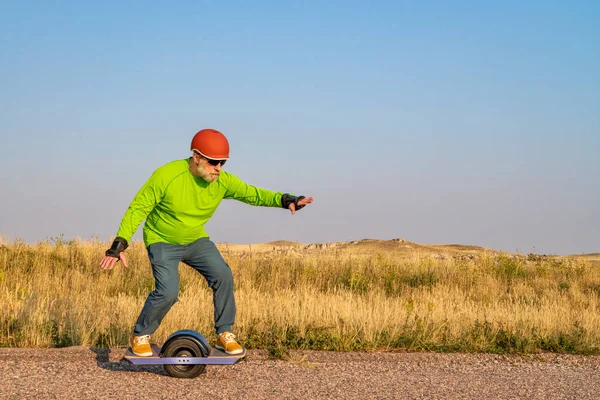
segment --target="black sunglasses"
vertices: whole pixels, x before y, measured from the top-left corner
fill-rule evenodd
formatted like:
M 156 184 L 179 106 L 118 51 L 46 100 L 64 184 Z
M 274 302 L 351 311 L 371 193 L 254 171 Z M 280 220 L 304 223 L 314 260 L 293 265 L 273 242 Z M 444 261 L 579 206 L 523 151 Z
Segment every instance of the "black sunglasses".
M 227 160 L 222 160 L 210 159 L 204 156 L 198 152 L 196 151 L 193 152 L 196 154 L 207 161 L 210 165 L 215 166 L 219 165 L 224 166 Z
M 210 165 L 215 166 L 219 165 L 224 166 L 227 160 L 218 160 L 210 159 L 206 158 L 207 161 Z

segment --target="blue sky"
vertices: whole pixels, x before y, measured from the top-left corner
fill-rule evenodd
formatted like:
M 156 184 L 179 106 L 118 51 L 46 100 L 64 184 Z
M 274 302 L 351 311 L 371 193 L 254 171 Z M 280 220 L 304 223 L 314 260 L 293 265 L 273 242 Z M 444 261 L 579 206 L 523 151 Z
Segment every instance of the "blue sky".
M 600 252 L 600 27 L 598 2 L 432 2 L 186 2 L 19 2 L 0 4 L 0 235 L 8 239 L 21 238 L 32 243 L 55 236 L 112 239 L 131 199 L 156 167 L 187 156 L 192 134 L 205 127 L 219 129 L 229 137 L 232 158 L 225 168 L 250 184 L 269 189 L 315 196 L 315 203 L 293 216 L 283 210 L 255 208 L 233 201 L 224 201 L 206 228 L 215 242 L 252 243 L 287 239 L 306 243 L 401 237 L 419 243 L 462 243 L 510 251 L 562 254 Z

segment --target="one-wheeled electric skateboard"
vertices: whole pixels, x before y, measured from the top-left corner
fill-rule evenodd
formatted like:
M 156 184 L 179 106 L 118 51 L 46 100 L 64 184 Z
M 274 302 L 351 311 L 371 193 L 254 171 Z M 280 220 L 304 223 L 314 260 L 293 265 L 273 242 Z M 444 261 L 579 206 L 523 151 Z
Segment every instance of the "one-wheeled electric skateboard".
M 161 348 L 152 345 L 153 356 L 136 356 L 129 347 L 124 357 L 128 361 L 135 365 L 163 365 L 168 374 L 174 377 L 181 378 L 192 378 L 196 377 L 204 372 L 207 365 L 231 365 L 237 363 L 246 356 L 245 348 L 242 353 L 234 355 L 230 355 L 211 346 L 203 335 L 193 330 L 179 330 L 169 336 Z

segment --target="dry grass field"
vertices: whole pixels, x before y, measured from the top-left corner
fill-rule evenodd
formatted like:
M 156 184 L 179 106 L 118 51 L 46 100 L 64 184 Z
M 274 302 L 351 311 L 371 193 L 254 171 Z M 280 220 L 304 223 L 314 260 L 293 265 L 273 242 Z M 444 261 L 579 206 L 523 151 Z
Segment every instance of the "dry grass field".
M 581 354 L 600 354 L 600 254 L 561 256 L 504 253 L 475 246 L 455 245 L 423 245 L 398 239 L 386 241 L 365 239 L 346 243 L 303 244 L 283 241 L 252 245 L 217 244 L 234 273 L 238 316 L 234 330 L 241 342 L 249 348 L 268 349 L 273 356 L 283 356 L 288 349 L 433 351 L 444 352 L 539 353 L 544 351 Z M 153 289 L 153 279 L 143 243 L 134 242 L 127 251 L 130 267 L 125 269 L 121 263 L 112 272 L 98 269 L 98 263 L 109 244 L 96 241 L 71 241 L 55 238 L 32 246 L 20 241 L 0 244 L 0 347 L 57 347 L 75 345 L 110 347 L 126 345 L 134 322 L 148 293 Z M 195 329 L 214 341 L 212 295 L 203 278 L 183 263 L 180 267 L 180 297 L 152 339 L 160 343 L 174 330 Z

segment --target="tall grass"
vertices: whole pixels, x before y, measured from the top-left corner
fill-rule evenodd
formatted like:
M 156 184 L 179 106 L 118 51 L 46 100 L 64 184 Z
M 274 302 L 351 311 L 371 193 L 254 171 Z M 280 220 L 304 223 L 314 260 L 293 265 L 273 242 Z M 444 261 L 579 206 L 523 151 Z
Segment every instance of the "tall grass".
M 580 260 L 569 258 L 513 255 L 482 252 L 475 257 L 448 257 L 444 259 L 387 253 L 363 255 L 317 251 L 292 254 L 223 252 L 233 271 L 238 314 L 234 330 L 241 342 L 249 348 L 266 348 L 276 355 L 289 349 L 443 351 L 511 353 L 532 353 L 545 351 L 600 355 L 600 269 Z M 0 346 L 23 347 L 54 347 L 75 345 L 110 347 L 126 345 L 134 323 L 148 293 L 153 289 L 154 283 L 143 243 L 135 243 L 127 250 L 129 269 L 120 264 L 112 271 L 97 268 L 108 243 L 58 240 L 31 245 L 18 241 L 0 245 Z M 214 341 L 212 295 L 204 279 L 189 267 L 180 264 L 180 301 L 174 305 L 153 338 L 158 343 L 178 329 L 196 329 Z

